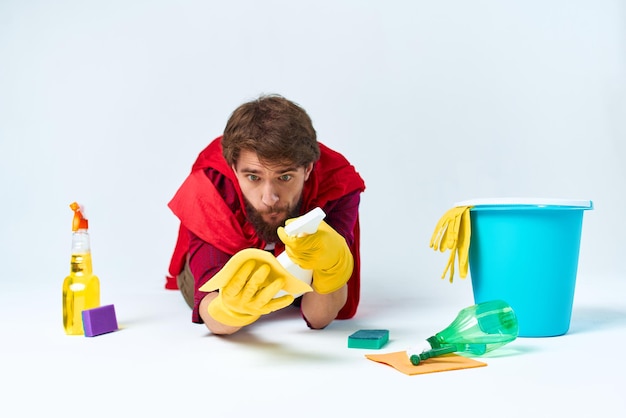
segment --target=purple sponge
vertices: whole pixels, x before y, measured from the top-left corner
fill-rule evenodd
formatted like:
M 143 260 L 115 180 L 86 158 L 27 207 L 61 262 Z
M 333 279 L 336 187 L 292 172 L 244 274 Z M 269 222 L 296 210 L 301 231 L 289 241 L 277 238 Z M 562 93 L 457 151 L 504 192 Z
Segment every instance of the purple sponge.
M 114 305 L 108 305 L 100 307 L 82 311 L 84 335 L 87 337 L 95 336 L 114 331 L 118 329 L 117 319 L 115 313 Z

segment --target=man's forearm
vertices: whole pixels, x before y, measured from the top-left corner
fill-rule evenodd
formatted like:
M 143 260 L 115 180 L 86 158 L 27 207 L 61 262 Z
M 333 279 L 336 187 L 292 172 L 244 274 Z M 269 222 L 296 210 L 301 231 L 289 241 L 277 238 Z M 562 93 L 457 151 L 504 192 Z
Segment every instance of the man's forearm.
M 213 334 L 222 335 L 227 335 L 232 334 L 238 331 L 242 327 L 236 327 L 223 324 L 215 319 L 209 314 L 208 309 L 210 302 L 218 296 L 218 292 L 211 292 L 204 297 L 201 301 L 199 307 L 199 313 L 201 318 L 206 326 Z
M 342 307 L 345 305 L 347 298 L 347 284 L 336 291 L 328 294 L 321 294 L 314 292 L 305 293 L 302 297 L 301 310 L 310 327 L 314 329 L 322 329 L 332 322 L 337 316 Z

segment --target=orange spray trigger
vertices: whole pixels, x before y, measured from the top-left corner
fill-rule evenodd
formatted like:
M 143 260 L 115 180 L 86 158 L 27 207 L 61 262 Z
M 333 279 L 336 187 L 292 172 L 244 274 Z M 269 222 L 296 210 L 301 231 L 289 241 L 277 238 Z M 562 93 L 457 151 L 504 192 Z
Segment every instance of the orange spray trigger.
M 80 229 L 88 229 L 88 221 L 83 214 L 84 210 L 82 206 L 81 206 L 76 202 L 70 203 L 70 208 L 74 211 L 74 215 L 72 223 L 72 231 L 76 231 Z

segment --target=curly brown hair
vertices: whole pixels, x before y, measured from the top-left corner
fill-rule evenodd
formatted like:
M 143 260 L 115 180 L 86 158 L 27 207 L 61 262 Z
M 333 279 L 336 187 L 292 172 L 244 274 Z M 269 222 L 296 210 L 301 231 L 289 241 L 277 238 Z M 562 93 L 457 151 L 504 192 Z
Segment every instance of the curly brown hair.
M 252 101 L 242 104 L 231 114 L 224 131 L 222 141 L 223 154 L 229 165 L 235 164 L 242 150 L 249 150 L 256 153 L 260 161 L 273 164 L 305 166 L 319 159 L 320 151 L 312 121 L 304 109 L 297 104 L 279 95 L 263 95 Z

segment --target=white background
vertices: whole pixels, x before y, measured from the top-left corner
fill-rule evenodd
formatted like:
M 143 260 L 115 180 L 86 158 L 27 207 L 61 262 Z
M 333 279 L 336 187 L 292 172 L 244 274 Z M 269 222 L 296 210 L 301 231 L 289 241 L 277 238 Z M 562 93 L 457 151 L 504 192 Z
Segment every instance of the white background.
M 2 263 L 0 302 L 5 345 L 0 379 L 15 388 L 14 405 L 62 410 L 70 381 L 85 406 L 91 397 L 123 398 L 148 412 L 206 413 L 221 398 L 224 417 L 230 407 L 243 413 L 248 405 L 239 396 L 269 405 L 307 403 L 309 410 L 330 400 L 324 385 L 338 386 L 332 397 L 344 411 L 384 411 L 396 404 L 404 412 L 444 407 L 486 416 L 478 393 L 465 391 L 476 382 L 493 382 L 498 412 L 530 413 L 542 402 L 551 406 L 538 416 L 564 416 L 564 411 L 626 411 L 614 387 L 600 382 L 623 381 L 624 365 L 616 369 L 610 359 L 575 373 L 586 354 L 571 348 L 624 339 L 625 318 L 623 272 L 626 194 L 626 4 L 622 1 L 229 1 L 4 1 L 0 2 L 0 259 Z M 261 324 L 250 334 L 227 340 L 207 336 L 204 328 L 190 323 L 190 314 L 179 295 L 162 289 L 179 224 L 166 205 L 190 169 L 199 151 L 221 132 L 234 107 L 262 93 L 278 93 L 301 104 L 311 115 L 320 141 L 347 155 L 367 182 L 361 205 L 363 289 L 361 309 L 355 320 L 338 322 L 319 334 L 306 331 L 298 318 Z M 516 340 L 523 355 L 494 358 L 488 368 L 409 378 L 345 350 L 345 337 L 358 328 L 382 327 L 392 330 L 391 350 L 403 348 L 448 324 L 459 309 L 472 303 L 470 281 L 439 279 L 447 258 L 427 246 L 438 218 L 458 200 L 509 196 L 591 199 L 596 209 L 585 213 L 572 330 L 566 337 Z M 102 280 L 102 304 L 115 304 L 122 331 L 93 339 L 65 337 L 61 324 L 61 282 L 68 273 L 72 200 L 85 205 L 89 219 L 95 270 Z M 216 360 L 235 341 L 242 356 L 276 362 L 272 368 L 244 361 L 242 367 Z M 304 342 L 320 357 L 286 355 L 280 349 Z M 524 401 L 507 400 L 506 383 Z M 45 402 L 28 401 L 30 395 L 46 393 Z M 329 361 L 321 361 L 320 349 L 334 353 Z M 366 402 L 383 393 L 375 409 Z M 85 382 L 100 382 L 95 395 Z M 588 393 L 589 379 L 600 388 Z M 551 398 L 546 394 L 556 387 L 563 389 Z

